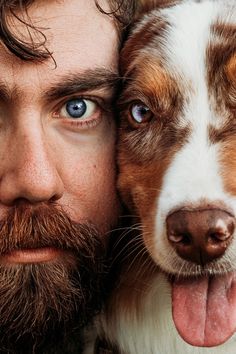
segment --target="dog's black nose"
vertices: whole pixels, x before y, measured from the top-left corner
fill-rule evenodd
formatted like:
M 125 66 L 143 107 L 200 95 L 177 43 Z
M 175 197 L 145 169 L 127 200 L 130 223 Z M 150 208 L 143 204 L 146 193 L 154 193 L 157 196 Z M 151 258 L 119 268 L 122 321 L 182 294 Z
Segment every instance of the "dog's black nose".
M 216 209 L 209 209 L 205 210 L 180 210 L 173 213 L 168 216 L 166 221 L 167 229 L 167 236 L 169 241 L 176 251 L 179 256 L 186 260 L 199 264 L 204 265 L 221 256 L 224 254 L 232 239 L 235 227 L 235 218 L 225 211 Z

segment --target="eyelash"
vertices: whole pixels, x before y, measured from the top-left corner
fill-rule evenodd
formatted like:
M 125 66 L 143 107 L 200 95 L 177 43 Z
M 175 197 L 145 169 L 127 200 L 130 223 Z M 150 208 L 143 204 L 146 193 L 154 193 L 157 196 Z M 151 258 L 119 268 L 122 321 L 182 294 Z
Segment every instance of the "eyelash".
M 57 109 L 55 110 L 53 114 L 53 118 L 59 119 L 63 119 L 64 120 L 64 124 L 68 125 L 73 128 L 73 127 L 77 128 L 86 129 L 92 128 L 98 125 L 100 122 L 102 118 L 102 113 L 103 109 L 105 112 L 105 105 L 101 98 L 94 97 L 80 96 L 74 96 L 69 98 L 68 98 L 62 102 L 61 102 L 57 105 Z M 60 112 L 61 112 L 63 108 L 63 106 L 66 111 L 66 106 L 69 102 L 74 100 L 78 100 L 90 102 L 95 105 L 94 112 L 87 118 L 83 119 L 77 118 L 79 120 L 76 120 L 76 118 L 62 116 Z M 94 116 L 96 117 L 94 118 L 90 118 Z

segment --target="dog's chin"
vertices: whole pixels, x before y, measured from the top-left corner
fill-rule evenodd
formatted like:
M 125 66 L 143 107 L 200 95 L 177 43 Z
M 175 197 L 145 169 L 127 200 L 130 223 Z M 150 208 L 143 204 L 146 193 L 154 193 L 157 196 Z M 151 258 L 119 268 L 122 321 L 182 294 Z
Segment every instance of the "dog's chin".
M 234 272 L 236 271 L 236 267 L 231 264 L 228 264 L 228 262 L 219 263 L 216 261 L 211 262 L 211 264 L 205 265 L 199 265 L 185 261 L 182 262 L 180 261 L 174 270 L 171 266 L 160 266 L 161 269 L 167 274 L 171 276 L 173 276 L 177 278 L 193 278 L 209 276 L 218 276 L 222 275 L 227 274 L 230 272 Z

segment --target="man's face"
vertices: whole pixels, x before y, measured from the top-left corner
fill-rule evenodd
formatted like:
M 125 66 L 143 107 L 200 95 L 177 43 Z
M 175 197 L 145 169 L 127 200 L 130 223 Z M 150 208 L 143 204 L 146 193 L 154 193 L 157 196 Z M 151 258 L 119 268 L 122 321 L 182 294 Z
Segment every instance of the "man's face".
M 46 47 L 51 52 L 56 63 L 50 58 L 42 63 L 21 61 L 0 46 L 0 218 L 2 225 L 0 232 L 0 275 L 0 330 L 17 341 L 17 336 L 30 341 L 39 331 L 46 337 L 48 328 L 58 330 L 61 322 L 63 326 L 74 317 L 81 324 L 85 323 L 89 314 L 84 314 L 86 307 L 93 308 L 94 299 L 91 295 L 94 288 L 99 293 L 98 275 L 101 271 L 101 266 L 97 260 L 101 258 L 102 246 L 98 242 L 105 243 L 105 234 L 116 222 L 119 208 L 115 188 L 114 146 L 115 140 L 115 127 L 113 119 L 109 111 L 113 93 L 111 87 L 112 77 L 111 73 L 117 71 L 118 40 L 114 22 L 107 16 L 100 13 L 92 0 L 84 0 L 46 1 L 36 1 L 29 9 L 28 13 L 33 24 L 37 26 L 47 38 Z M 30 40 L 26 27 L 14 18 L 8 18 L 14 26 L 14 32 L 21 38 Z M 40 42 L 42 38 L 41 34 L 31 30 L 34 42 Z M 17 12 L 21 19 L 24 14 Z M 101 5 L 108 6 L 105 0 Z

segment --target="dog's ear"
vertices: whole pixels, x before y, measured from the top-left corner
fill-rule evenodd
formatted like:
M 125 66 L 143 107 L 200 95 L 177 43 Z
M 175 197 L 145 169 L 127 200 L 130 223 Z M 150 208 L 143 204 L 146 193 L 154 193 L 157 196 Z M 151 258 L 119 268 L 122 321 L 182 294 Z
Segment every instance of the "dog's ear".
M 180 0 L 139 0 L 138 5 L 136 16 L 136 18 L 138 18 L 154 9 L 159 9 L 173 6 L 182 1 Z

